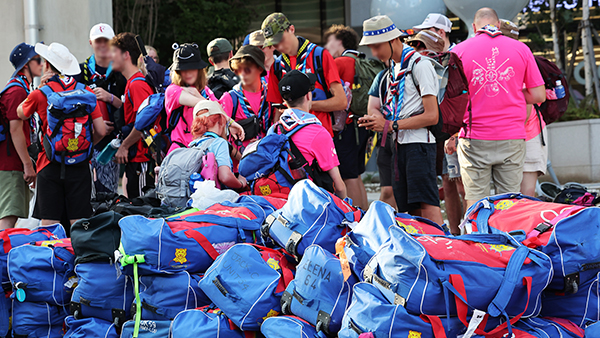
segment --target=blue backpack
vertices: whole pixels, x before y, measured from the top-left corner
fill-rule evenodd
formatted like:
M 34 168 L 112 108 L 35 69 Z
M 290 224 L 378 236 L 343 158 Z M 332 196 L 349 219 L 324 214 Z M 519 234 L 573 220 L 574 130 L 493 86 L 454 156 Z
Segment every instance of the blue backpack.
M 352 302 L 343 318 L 341 330 L 338 334 L 338 338 L 356 338 L 360 337 L 373 338 L 407 337 L 412 338 L 454 338 L 466 332 L 467 328 L 458 318 L 454 317 L 449 319 L 432 316 L 410 314 L 404 306 L 397 304 L 390 303 L 377 287 L 371 284 L 361 282 L 354 285 L 353 291 Z M 498 319 L 491 319 L 487 321 L 485 329 L 492 329 L 501 323 Z
M 53 305 L 47 303 L 27 302 L 19 302 L 13 299 L 12 314 L 12 337 L 42 338 L 61 338 L 63 335 L 63 323 L 68 314 L 68 310 L 65 307 Z
M 29 89 L 21 77 L 14 77 L 9 80 L 7 84 L 4 88 L 0 93 L 0 97 L 9 89 L 16 86 L 23 88 L 29 95 Z M 5 141 L 10 130 L 10 126 L 8 125 L 8 121 L 4 121 L 1 114 L 0 117 L 0 142 Z
M 47 126 L 43 141 L 44 148 L 47 158 L 52 162 L 61 164 L 61 178 L 64 178 L 64 166 L 89 162 L 93 151 L 93 127 L 91 114 L 95 110 L 97 103 L 95 94 L 87 90 L 84 84 L 76 83 L 74 90 L 60 92 L 56 92 L 48 85 L 41 87 L 40 91 L 45 94 L 48 101 L 47 118 Z
M 113 323 L 119 328 L 131 315 L 131 305 L 134 299 L 133 286 L 133 281 L 131 277 L 119 273 L 117 266 L 106 262 L 90 262 L 77 264 L 74 271 L 79 279 L 78 284 L 73 292 L 71 302 L 71 312 L 76 320 L 91 317 L 97 318 Z
M 222 311 L 217 308 L 207 306 L 199 309 L 186 310 L 178 314 L 173 321 L 171 328 L 171 336 L 175 338 L 195 338 L 199 337 L 206 338 L 248 338 L 256 336 L 254 332 L 247 331 L 243 332 L 230 324 L 229 320 Z
M 121 329 L 121 334 L 120 338 L 169 338 L 169 334 L 172 321 L 164 321 L 142 320 L 137 325 L 135 320 L 131 320 L 126 322 Z
M 105 320 L 96 318 L 75 319 L 72 315 L 65 319 L 66 328 L 68 329 L 64 336 L 66 338 L 118 338 L 118 336 L 115 324 Z
M 552 276 L 552 265 L 548 256 L 536 250 L 530 249 L 520 244 L 510 236 L 504 234 L 488 235 L 468 235 L 456 237 L 421 235 L 411 235 L 398 227 L 389 227 L 390 238 L 371 259 L 364 271 L 365 280 L 377 286 L 391 303 L 404 305 L 409 313 L 416 314 L 457 316 L 464 321 L 471 310 L 478 309 L 492 317 L 513 317 L 513 323 L 521 317 L 528 317 L 538 315 L 541 309 L 541 293 L 548 285 Z
M 598 273 L 595 278 L 588 280 L 579 286 L 577 292 L 572 294 L 567 294 L 550 290 L 545 291 L 542 298 L 542 310 L 541 315 L 545 317 L 554 317 L 567 319 L 573 322 L 583 328 L 588 324 L 600 321 L 600 273 Z
M 154 126 L 161 113 L 164 109 L 165 93 L 156 93 L 158 94 L 153 94 L 146 98 L 140 105 L 136 114 L 136 118 L 133 126 L 136 130 L 141 131 L 150 131 Z M 135 78 L 138 79 L 143 79 L 141 78 Z
M 390 235 L 388 229 L 391 226 L 399 226 L 411 233 L 418 233 L 438 235 L 443 234 L 449 235 L 447 228 L 442 227 L 431 221 L 423 218 L 404 214 L 396 214 L 394 209 L 386 203 L 379 201 L 374 201 L 358 224 L 354 227 L 352 231 L 345 235 L 341 243 L 344 245 L 343 249 L 350 266 L 361 281 L 364 275 L 363 271 L 369 261 L 373 256 L 389 238 Z
M 352 274 L 344 275 L 339 258 L 317 245 L 312 245 L 307 248 L 297 269 L 295 278 L 291 281 L 282 297 L 282 312 L 289 315 L 293 314 L 316 326 L 316 331 L 322 331 L 328 335 L 335 335 L 340 329 L 343 315 L 350 304 L 352 286 L 359 280 Z
M 142 290 L 139 297 L 141 302 L 141 307 L 142 311 L 141 320 L 173 320 L 178 313 L 185 310 L 197 308 L 201 306 L 209 305 L 211 302 L 199 288 L 197 283 L 202 279 L 198 276 L 189 274 L 186 270 L 170 275 L 164 275 L 144 276 L 140 277 L 140 282 Z
M 336 241 L 350 230 L 350 224 L 359 221 L 362 216 L 362 211 L 351 206 L 351 200 L 347 203 L 324 189 L 317 187 L 311 180 L 303 180 L 294 186 L 289 194 L 288 201 L 283 207 L 268 217 L 261 230 L 264 237 L 270 237 L 290 254 L 301 258 L 306 248 L 313 244 L 317 244 L 334 254 Z
M 70 239 L 63 239 L 53 241 L 39 242 L 11 249 L 8 256 L 7 269 L 10 280 L 14 290 L 13 295 L 18 302 L 46 302 L 54 305 L 63 306 L 69 305 L 73 290 L 77 284 L 77 278 L 74 272 L 74 263 L 75 257 L 70 246 Z
M 237 244 L 218 257 L 198 285 L 211 299 L 216 306 L 223 311 L 232 322 L 244 331 L 258 331 L 262 322 L 267 318 L 278 315 L 281 311 L 281 297 L 287 286 L 293 278 L 293 267 L 282 252 L 249 244 Z
M 492 233 L 509 233 L 527 246 L 542 251 L 551 258 L 554 270 L 554 276 L 549 288 L 556 291 L 566 293 L 576 293 L 580 285 L 591 279 L 595 279 L 597 274 L 600 270 L 600 207 L 591 207 L 571 206 L 555 203 L 542 202 L 534 198 L 525 196 L 521 194 L 505 194 L 485 198 L 478 202 L 469 209 L 463 225 L 468 232 L 485 234 Z
M 327 338 L 322 332 L 318 333 L 314 326 L 300 318 L 292 316 L 278 316 L 276 317 L 271 317 L 266 319 L 261 326 L 261 333 L 267 338 Z

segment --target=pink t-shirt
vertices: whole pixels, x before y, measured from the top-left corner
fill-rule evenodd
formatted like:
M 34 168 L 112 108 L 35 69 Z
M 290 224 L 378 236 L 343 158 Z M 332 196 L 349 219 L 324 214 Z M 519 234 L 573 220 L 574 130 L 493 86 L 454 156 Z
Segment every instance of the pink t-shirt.
M 332 138 L 327 130 L 323 126 L 316 124 L 311 125 L 307 125 L 292 135 L 291 139 L 308 162 L 308 165 L 311 165 L 315 158 L 323 171 L 328 171 L 339 165 L 339 161 Z
M 525 126 L 526 132 L 526 141 L 528 141 L 534 138 L 541 133 L 541 131 L 546 125 L 543 119 L 541 120 L 542 126 L 541 130 L 540 127 L 540 120 L 535 109 L 532 104 L 532 107 L 530 115 Z
M 177 142 L 187 146 L 194 139 L 191 133 L 191 130 L 194 116 L 193 115 L 193 107 L 189 107 L 185 106 L 183 112 L 183 118 L 180 119 L 171 134 L 171 141 L 173 142 L 168 152 L 169 153 L 173 150 L 180 147 L 180 146 Z M 167 115 L 167 120 L 169 120 L 172 112 L 180 107 L 179 99 L 182 91 L 181 87 L 172 83 L 165 91 L 165 108 Z M 218 101 L 212 91 L 207 87 L 205 87 L 206 94 L 211 101 Z
M 472 125 L 465 136 L 464 127 L 459 136 L 482 140 L 500 140 L 525 139 L 526 103 L 522 90 L 524 83 L 526 88 L 534 88 L 545 84 L 538 68 L 531 50 L 523 43 L 502 35 L 492 38 L 484 32 L 455 46 L 452 51 L 461 58 L 466 76 L 470 82 L 469 89 L 472 107 Z M 469 115 L 467 111 L 464 121 L 469 129 Z

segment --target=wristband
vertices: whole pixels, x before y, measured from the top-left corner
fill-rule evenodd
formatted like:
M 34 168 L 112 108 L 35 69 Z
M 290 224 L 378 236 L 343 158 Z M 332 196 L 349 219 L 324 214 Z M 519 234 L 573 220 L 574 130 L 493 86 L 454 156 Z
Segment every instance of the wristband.
M 111 93 L 111 103 L 110 101 L 111 105 L 113 105 L 114 97 L 113 93 L 112 95 Z
M 384 147 L 386 146 L 386 141 L 389 128 L 390 122 L 389 120 L 386 120 L 383 131 L 382 138 L 381 146 Z

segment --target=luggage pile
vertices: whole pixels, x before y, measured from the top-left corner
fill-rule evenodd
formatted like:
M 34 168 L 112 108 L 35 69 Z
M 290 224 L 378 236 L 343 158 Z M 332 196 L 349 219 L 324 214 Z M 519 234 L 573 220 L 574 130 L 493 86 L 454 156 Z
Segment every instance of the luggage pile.
M 397 213 L 383 202 L 374 202 L 366 214 L 309 181 L 304 179 L 292 188 L 287 200 L 258 196 L 241 196 L 235 203 L 223 202 L 204 210 L 192 209 L 164 218 L 148 218 L 138 215 L 124 216 L 111 211 L 74 223 L 69 240 L 60 226 L 34 230 L 12 230 L 0 233 L 3 244 L 3 283 L 12 311 L 12 334 L 16 337 L 120 337 L 125 338 L 268 337 L 411 338 L 600 337 L 600 209 L 543 202 L 518 194 L 494 196 L 480 201 L 467 212 L 463 236 L 451 236 L 446 228 L 423 218 Z M 0 303 L 2 336 L 7 336 L 9 302 Z

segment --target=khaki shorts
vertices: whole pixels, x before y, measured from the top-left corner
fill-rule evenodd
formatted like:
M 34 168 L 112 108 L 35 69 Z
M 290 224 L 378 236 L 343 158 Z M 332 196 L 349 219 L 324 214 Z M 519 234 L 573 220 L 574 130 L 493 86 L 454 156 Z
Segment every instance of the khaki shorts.
M 526 153 L 524 163 L 524 172 L 536 172 L 540 175 L 544 175 L 547 169 L 548 153 L 548 146 L 547 148 L 548 141 L 546 129 L 545 127 L 543 130 L 543 137 L 546 144 L 545 146 L 542 145 L 541 138 L 541 134 L 530 140 L 526 142 Z
M 461 169 L 462 178 L 465 189 L 465 200 L 479 200 L 490 195 L 490 186 L 493 181 L 497 194 L 513 192 L 519 192 L 522 179 L 525 154 L 525 140 L 513 140 L 491 141 L 467 139 L 459 139 L 458 156 Z
M 29 211 L 30 191 L 28 186 L 23 177 L 23 172 L 17 171 L 0 171 L 0 192 L 0 219 L 9 216 L 16 216 L 22 218 L 29 218 Z

